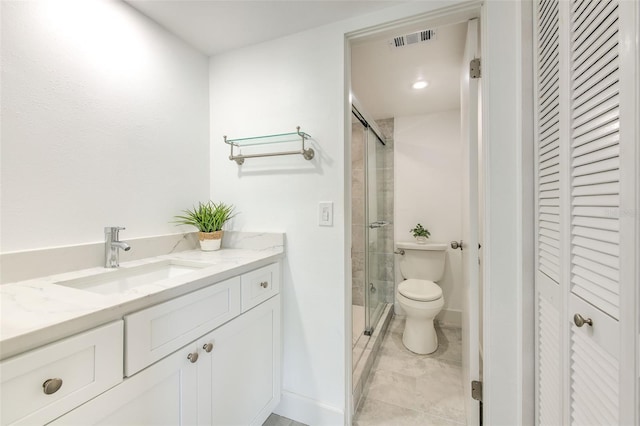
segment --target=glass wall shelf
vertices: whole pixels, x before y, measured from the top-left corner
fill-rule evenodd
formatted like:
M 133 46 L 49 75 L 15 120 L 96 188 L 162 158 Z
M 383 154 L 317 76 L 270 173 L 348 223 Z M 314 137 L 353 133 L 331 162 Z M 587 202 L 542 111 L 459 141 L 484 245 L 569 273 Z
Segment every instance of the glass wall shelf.
M 230 146 L 231 151 L 229 159 L 241 166 L 246 158 L 251 158 L 290 155 L 301 155 L 307 160 L 311 160 L 315 154 L 313 148 L 305 148 L 305 141 L 311 138 L 309 134 L 300 131 L 299 125 L 296 132 L 261 136 L 243 138 L 229 139 L 224 135 L 224 142 Z M 262 146 L 273 144 L 287 143 L 296 142 L 301 143 L 301 149 L 297 150 L 251 154 L 234 154 L 234 147 L 238 148 L 261 145 Z

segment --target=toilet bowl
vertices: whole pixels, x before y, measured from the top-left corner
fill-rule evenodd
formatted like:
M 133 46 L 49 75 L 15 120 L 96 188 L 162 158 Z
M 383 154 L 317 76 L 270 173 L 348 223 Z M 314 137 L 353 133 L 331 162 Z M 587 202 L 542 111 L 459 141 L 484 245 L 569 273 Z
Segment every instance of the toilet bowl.
M 399 283 L 396 298 L 406 314 L 406 321 L 402 340 L 405 347 L 416 354 L 428 354 L 437 350 L 438 342 L 434 324 L 434 318 L 442 309 L 444 305 L 444 299 L 441 288 L 435 283 L 428 280 L 410 279 Z
M 396 252 L 400 255 L 399 263 L 401 274 L 405 280 L 399 283 L 396 294 L 396 300 L 406 315 L 406 320 L 402 340 L 405 347 L 416 354 L 428 354 L 437 350 L 438 341 L 434 325 L 434 319 L 444 306 L 444 299 L 442 290 L 436 282 L 442 278 L 444 271 L 446 248 L 446 244 L 421 244 L 413 242 L 396 242 Z

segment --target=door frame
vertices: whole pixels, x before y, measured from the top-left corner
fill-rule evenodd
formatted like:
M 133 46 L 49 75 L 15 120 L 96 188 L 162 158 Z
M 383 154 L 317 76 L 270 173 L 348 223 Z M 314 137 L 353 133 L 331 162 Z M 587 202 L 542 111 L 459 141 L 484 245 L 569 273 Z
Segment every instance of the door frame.
M 344 33 L 344 163 L 345 176 L 350 176 L 350 99 L 351 43 L 359 39 L 412 24 L 423 23 L 432 26 L 464 21 L 474 18 L 480 18 L 483 77 L 480 82 L 482 95 L 482 167 L 485 173 L 483 185 L 484 203 L 481 207 L 484 231 L 483 308 L 483 417 L 485 424 L 534 424 L 534 361 L 533 232 L 534 228 L 533 205 L 533 84 L 532 80 L 533 52 L 532 1 L 514 2 L 485 2 L 474 0 L 391 21 L 386 21 Z M 351 359 L 351 348 L 347 344 L 345 356 L 345 424 L 350 425 L 353 414 Z M 350 258 L 345 258 L 345 311 L 351 309 Z M 345 184 L 345 217 L 351 217 L 350 188 Z M 345 326 L 345 342 L 351 339 L 351 320 L 347 318 Z M 350 244 L 351 228 L 347 225 L 345 229 L 346 253 Z M 517 37 L 504 37 L 510 33 Z

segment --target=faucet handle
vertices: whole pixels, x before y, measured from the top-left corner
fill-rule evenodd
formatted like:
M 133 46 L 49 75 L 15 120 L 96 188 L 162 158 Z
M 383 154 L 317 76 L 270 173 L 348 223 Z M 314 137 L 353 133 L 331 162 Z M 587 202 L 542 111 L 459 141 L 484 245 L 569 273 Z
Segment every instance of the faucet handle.
M 120 227 L 117 226 L 113 227 L 105 227 L 104 230 L 105 233 L 111 233 L 115 232 L 116 233 L 121 230 L 125 230 L 127 228 L 123 227 Z

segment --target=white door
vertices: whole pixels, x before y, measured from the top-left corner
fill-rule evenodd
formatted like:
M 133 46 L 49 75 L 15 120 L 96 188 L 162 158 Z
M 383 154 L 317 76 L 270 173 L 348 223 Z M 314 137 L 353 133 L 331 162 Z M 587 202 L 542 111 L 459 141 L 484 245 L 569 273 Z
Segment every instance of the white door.
M 465 393 L 465 405 L 468 425 L 479 425 L 479 403 L 471 398 L 471 381 L 480 381 L 480 354 L 479 335 L 480 323 L 479 300 L 480 295 L 479 282 L 479 211 L 478 128 L 479 98 L 478 94 L 479 82 L 478 78 L 470 78 L 469 65 L 473 59 L 479 58 L 478 39 L 478 19 L 472 19 L 468 24 L 461 87 L 461 110 L 463 153 L 463 169 L 462 236 L 463 287 L 464 291 L 462 315 L 463 371 L 463 386 Z
M 637 52 L 638 2 L 616 1 L 574 1 L 542 0 L 536 2 L 536 131 L 537 141 L 536 360 L 536 424 L 599 425 L 637 425 L 637 395 L 638 373 L 634 357 L 637 347 L 637 228 L 637 203 Z

